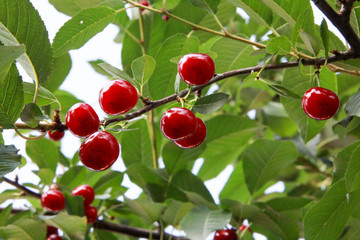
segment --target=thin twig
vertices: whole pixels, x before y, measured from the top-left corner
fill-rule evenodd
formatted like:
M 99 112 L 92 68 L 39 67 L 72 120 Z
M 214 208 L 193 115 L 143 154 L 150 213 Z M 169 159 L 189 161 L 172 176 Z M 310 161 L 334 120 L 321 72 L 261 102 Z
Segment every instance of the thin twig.
M 41 194 L 35 192 L 16 182 L 9 179 L 5 177 L 3 178 L 4 182 L 5 182 L 21 190 L 26 194 L 32 196 L 36 198 L 40 198 L 41 196 Z

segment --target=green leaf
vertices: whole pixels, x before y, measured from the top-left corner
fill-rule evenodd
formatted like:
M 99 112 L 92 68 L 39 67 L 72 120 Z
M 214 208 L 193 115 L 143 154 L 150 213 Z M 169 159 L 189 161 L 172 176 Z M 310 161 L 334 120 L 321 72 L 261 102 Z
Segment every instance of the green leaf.
M 284 169 L 296 160 L 298 154 L 297 150 L 295 146 L 292 142 L 288 141 L 272 141 L 264 139 L 257 140 L 245 150 L 242 156 L 244 163 L 244 172 L 247 185 L 249 190 L 252 195 L 259 189 L 268 181 L 276 177 L 282 169 Z
M 58 102 L 58 101 L 54 94 L 48 90 L 40 86 L 38 94 L 38 98 L 36 104 L 36 105 L 41 106 L 45 106 L 53 103 Z M 35 84 L 33 83 L 23 82 L 24 99 L 24 103 L 26 104 L 34 102 L 33 101 L 35 90 Z
M 46 119 L 41 110 L 36 104 L 32 103 L 27 103 L 29 104 L 26 104 L 20 116 L 21 120 L 27 124 L 29 126 L 33 128 L 37 127 L 40 121 Z
M 349 193 L 346 190 L 345 180 L 341 180 L 330 187 L 328 191 L 317 204 L 312 207 L 306 214 L 304 220 L 304 237 L 308 240 L 320 240 L 337 239 L 340 235 L 353 212 L 359 205 L 360 199 L 360 191 Z
M 55 174 L 56 170 L 59 156 L 58 155 L 58 151 L 55 145 L 55 143 L 50 140 L 46 138 L 42 138 L 35 141 L 27 141 L 26 144 L 26 153 L 39 168 L 40 169 L 44 168 L 52 170 Z
M 237 7 L 238 7 L 244 10 L 251 18 L 252 19 L 258 23 L 270 28 L 271 24 L 272 26 L 273 15 L 272 11 L 263 4 L 261 0 L 228 0 Z
M 12 204 L 9 204 L 8 206 L 3 209 L 0 213 L 0 226 L 4 226 L 8 225 L 8 219 L 11 213 L 12 208 Z
M 61 212 L 55 216 L 49 217 L 44 217 L 45 222 L 49 225 L 55 226 L 56 227 L 60 229 L 69 240 L 83 240 L 86 232 L 87 226 L 87 222 L 86 217 L 82 217 L 71 215 L 69 215 L 63 212 Z
M 271 54 L 285 55 L 289 53 L 291 50 L 291 44 L 289 40 L 286 36 L 279 36 L 281 37 L 277 37 L 270 40 L 266 47 L 267 52 Z
M 8 146 L 1 144 L 0 145 L 0 178 L 11 172 L 17 167 L 21 164 L 21 155 L 18 155 L 18 149 L 16 149 L 14 145 L 10 145 Z
M 71 56 L 67 53 L 64 54 L 55 58 L 53 64 L 51 73 L 48 80 L 43 84 L 41 85 L 52 92 L 59 88 L 60 86 L 64 81 L 68 75 L 71 69 L 72 65 Z
M 353 143 L 344 148 L 340 151 L 335 159 L 334 164 L 335 165 L 334 178 L 333 183 L 334 183 L 343 179 L 348 170 L 349 163 L 351 158 L 355 159 L 352 161 L 356 161 L 357 156 L 353 154 L 358 151 L 360 145 L 360 141 L 357 141 Z
M 20 239 L 27 240 L 32 240 L 45 239 L 46 235 L 46 227 L 44 223 L 39 223 L 38 221 L 30 219 L 22 219 L 18 221 L 17 221 L 10 225 L 4 227 L 0 227 L 0 237 L 10 240 Z
M 215 112 L 223 106 L 226 102 L 229 97 L 229 95 L 224 93 L 217 93 L 213 94 L 202 97 L 196 101 L 192 109 L 194 111 L 203 114 L 210 114 Z
M 0 126 L 3 128 L 13 128 L 17 119 L 19 118 L 23 107 L 23 93 L 22 82 L 21 78 L 18 74 L 16 67 L 13 65 L 10 70 L 8 74 L 4 76 L 0 76 Z
M 223 228 L 230 222 L 231 218 L 231 214 L 222 210 L 218 210 L 212 211 L 204 207 L 198 207 L 187 214 L 181 223 L 182 228 L 190 239 L 206 239 L 209 234 L 214 231 Z
M 89 40 L 98 33 L 100 32 L 109 24 L 115 19 L 116 11 L 110 8 L 106 7 L 93 7 L 95 8 L 86 9 L 82 11 L 75 16 L 67 22 L 60 28 L 55 37 L 53 42 L 53 46 L 54 56 L 57 57 L 73 49 L 77 49 L 81 47 Z
M 64 193 L 65 201 L 65 207 L 68 214 L 72 215 L 76 215 L 81 217 L 84 216 L 84 198 L 81 196 L 74 196 L 66 192 Z
M 41 181 L 44 185 L 51 185 L 52 182 L 53 184 L 53 180 L 55 177 L 55 173 L 51 170 L 46 168 L 42 168 L 38 171 L 36 171 L 36 172 L 39 177 Z
M 156 66 L 156 62 L 154 58 L 150 56 L 146 55 L 145 55 L 138 58 L 133 61 L 131 66 L 135 80 L 142 86 L 143 85 L 149 80 L 153 73 Z
M 16 59 L 25 52 L 25 46 L 23 45 L 19 45 L 21 46 L 0 46 L 0 71 L 1 75 L 7 74 L 11 65 L 15 60 Z
M 161 203 L 153 203 L 146 199 L 140 199 L 132 200 L 126 197 L 125 201 L 127 205 L 131 208 L 133 212 L 145 219 L 150 225 L 161 218 L 162 214 L 166 207 L 165 204 Z
M 215 13 L 217 12 L 217 8 L 220 2 L 220 0 L 190 0 L 193 5 L 197 7 L 202 8 L 206 10 L 210 13 Z
M 347 134 L 358 127 L 360 123 L 360 119 L 359 117 L 351 116 L 347 116 L 346 118 L 332 126 L 333 132 L 338 135 L 341 140 L 343 140 Z
M 46 81 L 51 71 L 53 59 L 52 52 L 46 28 L 37 11 L 32 5 L 30 1 L 0 0 L 0 41 L 6 46 L 18 46 L 22 44 L 26 45 L 26 53 L 19 57 L 17 60 L 21 65 L 29 76 L 35 81 L 37 78 L 41 84 Z
M 248 142 L 253 136 L 255 131 L 258 127 L 256 123 L 250 119 L 232 115 L 220 115 L 205 122 L 207 129 L 207 135 L 204 144 L 206 144 L 206 149 L 200 156 L 204 158 L 204 162 L 199 171 L 198 175 L 201 179 L 206 180 L 215 177 L 229 164 L 236 160 Z M 219 159 L 223 159 L 220 162 Z
M 329 31 L 327 23 L 325 19 L 323 19 L 320 26 L 320 33 L 324 47 L 325 51 L 325 57 L 328 58 L 329 46 Z
M 277 94 L 280 96 L 287 98 L 298 100 L 303 98 L 288 89 L 278 84 L 274 84 L 267 81 L 264 82 L 267 84 L 268 88 L 269 87 Z M 264 81 L 263 79 L 262 81 Z
M 136 83 L 134 79 L 129 76 L 123 71 L 109 64 L 105 63 L 101 63 L 97 65 L 103 69 L 103 70 L 111 75 L 116 78 L 120 78 L 125 80 L 131 83 L 135 86 L 136 86 Z
M 357 93 L 350 97 L 349 101 L 348 102 L 345 107 L 346 114 L 350 116 L 356 116 L 360 117 L 360 88 Z
M 110 188 L 112 188 L 112 192 L 113 191 L 121 187 L 122 186 L 117 183 L 121 183 L 123 180 L 124 175 L 122 172 L 114 171 L 109 171 L 97 181 L 93 188 L 97 195 L 98 194 L 103 194 Z
M 176 229 L 180 224 L 182 220 L 188 213 L 191 210 L 195 207 L 192 203 L 188 202 L 183 202 L 177 201 L 173 199 L 169 199 L 165 202 L 167 207 L 162 217 L 163 220 L 169 225 L 173 225 Z
M 61 178 L 59 182 L 61 184 L 67 186 L 67 187 L 72 189 L 84 183 L 85 180 L 87 175 L 87 171 L 85 167 L 83 166 L 73 166 L 73 167 L 66 171 Z
M 104 63 L 106 64 L 106 62 L 100 59 L 99 59 L 92 61 L 88 61 L 88 62 L 94 70 L 98 73 L 111 79 L 112 79 L 113 75 L 111 74 L 110 74 L 101 67 L 98 65 Z
M 134 163 L 142 163 L 148 166 L 152 166 L 152 156 L 151 141 L 147 123 L 145 119 L 141 119 L 132 125 L 131 127 L 137 129 L 133 131 L 127 131 L 122 133 L 121 145 L 122 147 L 121 155 L 125 165 L 127 167 Z
M 283 211 L 288 211 L 302 208 L 311 202 L 312 200 L 306 198 L 294 197 L 282 197 L 278 198 L 275 198 L 270 200 L 266 202 L 270 207 L 276 211 L 282 212 Z

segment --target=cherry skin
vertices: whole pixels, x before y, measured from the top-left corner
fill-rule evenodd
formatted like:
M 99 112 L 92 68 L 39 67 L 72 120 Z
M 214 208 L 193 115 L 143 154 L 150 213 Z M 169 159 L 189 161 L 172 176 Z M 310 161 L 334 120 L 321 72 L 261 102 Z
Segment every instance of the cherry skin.
M 104 112 L 111 115 L 117 115 L 125 113 L 131 110 L 136 104 L 138 100 L 138 96 L 137 91 L 133 85 L 128 82 L 124 80 L 114 80 L 109 83 L 102 88 L 99 95 L 99 101 L 100 105 Z
M 95 194 L 94 190 L 91 186 L 84 184 L 85 185 L 81 185 L 75 188 L 71 193 L 74 197 L 75 195 L 79 196 L 82 196 L 84 199 L 84 205 L 86 206 L 92 203 L 94 199 Z
M 140 4 L 144 6 L 148 6 L 147 7 L 149 6 L 149 2 L 146 0 L 140 0 L 139 3 Z M 142 13 L 146 10 L 142 8 L 140 9 L 141 13 Z
M 85 140 L 81 145 L 79 151 L 79 157 L 82 163 L 88 168 L 95 171 L 100 171 L 105 170 L 112 166 L 117 159 L 119 155 L 119 145 L 115 137 L 111 134 L 107 132 L 103 131 L 98 132 L 94 133 L 87 138 Z
M 91 224 L 95 222 L 97 219 L 97 211 L 96 207 L 89 205 L 87 206 L 85 206 L 84 211 L 87 218 L 87 222 Z
M 191 136 L 180 140 L 174 141 L 175 144 L 180 147 L 186 149 L 194 148 L 198 146 L 205 140 L 206 134 L 206 126 L 204 122 L 199 118 L 195 118 L 197 119 L 197 127 L 193 135 Z
M 50 226 L 48 224 L 47 229 L 47 236 L 54 234 L 58 235 L 56 234 L 58 234 L 58 229 L 56 227 Z
M 45 240 L 62 240 L 62 236 L 61 238 L 58 234 L 52 234 L 46 237 L 48 238 Z
M 235 232 L 235 231 L 228 229 L 224 230 L 218 230 L 215 232 L 215 236 L 214 236 L 213 240 L 237 240 L 238 238 Z
M 166 15 L 162 15 L 162 19 L 165 21 L 167 21 L 171 18 L 170 17 Z
M 197 53 L 192 53 L 183 56 L 180 60 L 178 64 L 178 71 L 181 78 L 186 83 L 190 85 L 202 85 L 206 83 L 211 80 L 215 72 L 215 66 L 214 62 L 211 57 L 205 54 Z
M 62 132 L 56 131 L 58 130 L 53 131 L 49 130 L 48 133 L 50 139 L 54 141 L 58 141 L 62 139 L 63 138 L 65 133 L 64 131 Z
M 60 191 L 56 190 L 50 190 L 46 192 L 44 192 L 41 196 L 41 203 L 42 207 L 51 211 L 58 212 L 56 211 L 61 211 L 65 206 L 65 200 L 64 196 Z
M 165 137 L 171 140 L 178 140 L 183 139 L 192 135 L 193 135 L 197 127 L 197 121 L 195 116 L 190 110 L 185 108 L 176 107 L 170 109 L 166 112 L 164 114 L 161 119 L 161 130 Z
M 305 113 L 311 118 L 318 120 L 325 120 L 330 118 L 336 114 L 339 108 L 339 99 L 337 95 L 333 91 L 320 87 L 315 87 L 306 91 L 303 97 L 302 102 L 302 106 Z
M 66 124 L 69 130 L 75 135 L 79 137 L 86 137 L 97 131 L 100 125 L 100 121 L 98 116 L 94 110 L 89 104 L 83 103 L 77 103 L 70 108 L 66 115 Z

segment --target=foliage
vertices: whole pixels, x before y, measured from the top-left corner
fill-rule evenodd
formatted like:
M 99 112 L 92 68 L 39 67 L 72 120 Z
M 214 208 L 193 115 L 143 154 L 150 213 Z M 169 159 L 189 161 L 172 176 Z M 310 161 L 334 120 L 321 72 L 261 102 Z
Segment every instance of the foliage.
M 247 219 L 253 231 L 264 235 L 269 239 L 294 240 L 303 237 L 316 240 L 354 239 L 359 230 L 360 170 L 359 154 L 360 138 L 359 124 L 360 94 L 358 82 L 360 63 L 349 47 L 330 31 L 325 20 L 319 26 L 315 24 L 310 0 L 281 1 L 277 0 L 151 0 L 148 8 L 140 14 L 137 8 L 142 6 L 131 0 L 48 0 L 57 10 L 71 17 L 58 31 L 51 44 L 45 26 L 30 0 L 0 0 L 0 129 L 15 129 L 20 135 L 41 131 L 64 128 L 63 121 L 67 110 L 79 100 L 68 92 L 58 89 L 71 69 L 70 51 L 81 47 L 110 24 L 116 25 L 120 31 L 116 41 L 122 45 L 121 60 L 123 66 L 113 66 L 100 59 L 90 62 L 95 71 L 111 80 L 121 78 L 130 82 L 137 88 L 141 101 L 129 114 L 103 119 L 102 126 L 116 137 L 121 146 L 121 159 L 127 168 L 125 172 L 110 170 L 94 172 L 81 165 L 77 153 L 69 160 L 60 150 L 61 143 L 55 143 L 46 138 L 34 140 L 27 136 L 26 147 L 27 161 L 35 164 L 38 169 L 34 172 L 40 179 L 39 186 L 25 182 L 22 187 L 30 187 L 40 194 L 54 182 L 66 195 L 66 209 L 55 216 L 46 216 L 35 194 L 21 194 L 24 189 L 12 190 L 8 189 L 0 193 L 0 204 L 9 199 L 28 199 L 32 206 L 28 211 L 11 211 L 11 206 L 0 211 L 0 238 L 44 240 L 46 224 L 56 226 L 64 233 L 64 239 L 135 239 L 125 233 L 139 234 L 139 228 L 151 231 L 147 238 L 169 239 L 171 232 L 159 235 L 155 229 L 162 230 L 169 226 L 185 232 L 185 238 L 204 240 L 212 231 L 231 226 L 237 228 Z M 162 135 L 159 127 L 162 114 L 171 107 L 184 103 L 204 120 L 207 127 L 207 137 L 203 144 L 193 149 L 180 149 Z M 216 66 L 216 74 L 209 84 L 191 89 L 177 75 L 177 62 L 185 53 L 203 52 L 213 58 Z M 304 112 L 301 105 L 301 97 L 306 90 L 316 85 L 318 79 L 322 87 L 337 92 L 341 103 L 340 110 L 332 119 L 323 121 L 311 120 Z M 71 189 L 81 184 L 90 184 L 96 192 L 95 204 L 101 217 L 93 226 L 87 225 L 79 199 L 70 197 Z M 7 144 L 0 131 L 0 177 L 9 182 L 4 176 L 11 172 L 21 164 L 21 156 L 15 146 Z M 217 177 L 226 167 L 234 170 L 218 196 L 212 196 L 206 186 L 206 181 Z M 359 3 L 349 0 L 343 3 L 351 12 L 349 23 L 358 35 L 360 23 Z M 125 196 L 127 189 L 121 184 L 125 175 L 143 191 L 137 199 L 130 199 Z M 278 181 L 284 184 L 284 192 L 268 194 L 265 190 Z M 20 65 L 34 82 L 23 82 L 18 69 Z M 197 173 L 191 171 L 197 159 L 202 159 L 203 163 Z M 55 115 L 54 124 L 49 123 L 61 105 L 60 116 Z M 248 14 L 248 19 L 238 13 L 240 8 Z M 252 239 L 251 234 L 238 234 L 245 239 Z M 346 38 L 351 47 L 354 40 L 351 36 Z M 336 12 L 341 8 L 329 1 Z M 160 158 L 165 166 L 158 168 Z M 163 15 L 169 16 L 169 20 L 164 20 Z M 121 230 L 125 225 L 129 230 Z

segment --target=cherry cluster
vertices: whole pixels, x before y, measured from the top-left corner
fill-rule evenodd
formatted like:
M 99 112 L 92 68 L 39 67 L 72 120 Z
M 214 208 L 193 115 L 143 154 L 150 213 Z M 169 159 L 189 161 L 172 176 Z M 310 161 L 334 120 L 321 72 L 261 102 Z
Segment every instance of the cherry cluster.
M 196 117 L 193 112 L 188 109 L 181 107 L 174 107 L 165 112 L 161 119 L 160 127 L 162 132 L 165 137 L 173 141 L 178 146 L 185 149 L 193 148 L 198 146 L 205 140 L 206 134 L 206 125 L 201 119 Z M 178 64 L 178 71 L 182 80 L 189 85 L 193 86 L 202 85 L 208 82 L 213 76 L 215 72 L 215 64 L 211 57 L 205 54 L 195 53 L 183 55 Z
M 90 205 L 93 201 L 95 196 L 95 192 L 91 186 L 85 184 L 77 187 L 72 190 L 71 195 L 76 196 L 80 196 L 84 198 L 84 213 L 87 218 L 87 222 L 90 224 L 94 223 L 97 219 L 97 211 L 96 207 Z M 41 195 L 41 204 L 44 209 L 49 210 L 55 212 L 59 212 L 65 208 L 65 198 L 62 192 L 58 190 L 57 184 L 56 186 L 55 184 L 51 186 L 51 189 Z M 47 235 L 55 235 L 52 232 Z M 48 231 L 49 233 L 49 226 Z M 57 235 L 57 228 L 56 233 Z

